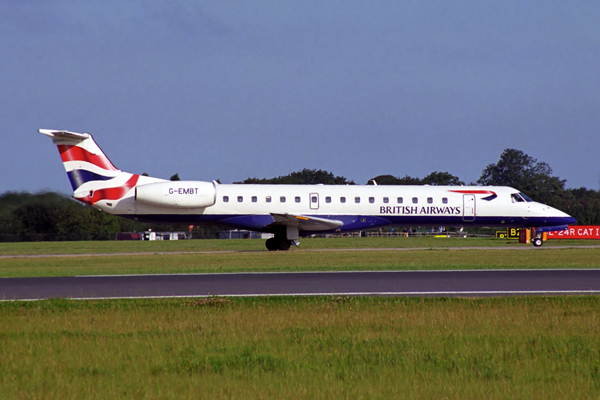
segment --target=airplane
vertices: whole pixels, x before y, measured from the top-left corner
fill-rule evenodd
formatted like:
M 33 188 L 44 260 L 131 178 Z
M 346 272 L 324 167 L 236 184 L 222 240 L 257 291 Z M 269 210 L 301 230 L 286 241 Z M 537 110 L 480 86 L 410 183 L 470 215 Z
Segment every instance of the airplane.
M 536 228 L 536 233 L 532 240 L 534 247 L 543 245 L 542 232 L 563 230 L 577 222 L 574 218 L 555 208 L 533 201 L 517 189 L 503 186 L 456 186 L 322 185 L 221 184 L 215 181 L 173 181 L 124 172 L 115 167 L 88 133 L 78 133 L 62 130 L 39 129 L 40 133 L 50 137 L 57 146 L 73 190 L 73 198 L 110 214 L 145 222 L 194 225 L 209 224 L 270 233 L 274 236 L 266 240 L 267 250 L 287 250 L 293 245 L 297 245 L 300 237 L 315 234 L 350 232 L 390 226 L 434 226 Z

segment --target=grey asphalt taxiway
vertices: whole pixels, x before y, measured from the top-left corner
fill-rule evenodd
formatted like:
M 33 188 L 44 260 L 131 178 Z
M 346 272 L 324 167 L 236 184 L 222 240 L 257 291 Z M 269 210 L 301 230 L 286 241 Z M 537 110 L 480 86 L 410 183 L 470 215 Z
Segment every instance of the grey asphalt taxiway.
M 141 298 L 231 296 L 314 296 L 318 295 L 411 296 L 500 296 L 523 295 L 600 294 L 600 269 L 545 270 L 473 270 L 451 271 L 399 271 L 261 273 L 195 274 L 92 276 L 23 278 L 0 278 L 0 300 L 34 300 L 54 298 L 87 299 L 102 298 Z

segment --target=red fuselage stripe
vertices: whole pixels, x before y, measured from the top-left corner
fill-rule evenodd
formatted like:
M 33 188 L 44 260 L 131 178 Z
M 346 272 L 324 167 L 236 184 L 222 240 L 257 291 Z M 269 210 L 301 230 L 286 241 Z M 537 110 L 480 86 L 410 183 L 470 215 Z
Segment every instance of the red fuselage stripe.
M 87 204 L 92 205 L 101 200 L 117 200 L 121 198 L 132 188 L 137 184 L 140 175 L 133 175 L 123 186 L 110 188 L 101 189 L 93 191 L 92 196 L 89 195 L 82 198 L 77 199 Z
M 448 190 L 451 192 L 466 194 L 495 194 L 495 192 L 488 190 Z

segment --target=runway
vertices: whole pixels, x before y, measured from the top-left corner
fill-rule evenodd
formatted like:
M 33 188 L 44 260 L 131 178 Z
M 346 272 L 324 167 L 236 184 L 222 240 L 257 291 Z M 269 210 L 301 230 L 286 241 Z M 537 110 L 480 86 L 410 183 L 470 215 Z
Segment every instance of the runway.
M 141 275 L 59 277 L 23 278 L 0 278 L 0 300 L 36 300 L 54 298 L 85 299 L 147 298 L 203 297 L 210 296 L 308 296 L 331 295 L 374 296 L 425 296 L 452 297 L 537 295 L 600 294 L 600 269 L 577 270 L 473 270 L 451 271 L 401 271 L 261 273 L 203 274 Z

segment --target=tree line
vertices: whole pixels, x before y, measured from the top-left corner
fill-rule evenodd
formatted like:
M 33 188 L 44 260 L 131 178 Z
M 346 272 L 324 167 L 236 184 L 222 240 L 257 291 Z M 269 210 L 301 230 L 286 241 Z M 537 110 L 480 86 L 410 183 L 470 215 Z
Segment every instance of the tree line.
M 161 225 L 140 222 L 108 214 L 83 204 L 61 193 L 51 192 L 45 192 L 34 194 L 23 192 L 6 192 L 0 196 L 0 242 L 90 240 L 115 240 L 116 233 L 125 232 L 141 232 L 149 230 L 158 231 L 189 231 L 189 225 Z M 216 227 L 204 226 L 193 227 L 192 236 L 196 238 L 217 238 L 221 229 Z
M 123 232 L 139 232 L 151 229 L 155 231 L 188 231 L 189 226 L 181 225 L 163 225 L 149 224 L 114 216 L 84 205 L 63 194 L 52 192 L 45 192 L 34 194 L 22 192 L 6 192 L 0 196 L 0 241 L 69 240 L 114 240 L 116 233 Z M 575 189 L 565 189 L 566 181 L 552 175 L 552 170 L 547 163 L 538 161 L 519 150 L 507 148 L 501 155 L 497 163 L 490 164 L 483 170 L 479 179 L 471 184 L 478 185 L 511 186 L 523 192 L 536 201 L 550 205 L 566 212 L 576 218 L 581 225 L 600 225 L 600 192 L 582 187 Z M 267 179 L 250 178 L 238 183 L 249 184 L 328 184 L 355 185 L 353 181 L 324 170 L 304 169 L 284 176 Z M 390 185 L 464 185 L 465 183 L 451 173 L 435 171 L 422 178 L 408 176 L 380 175 L 368 180 L 367 184 Z M 222 228 L 205 226 L 193 227 L 193 237 L 198 238 L 217 238 Z M 178 181 L 180 177 L 176 174 L 170 178 Z

